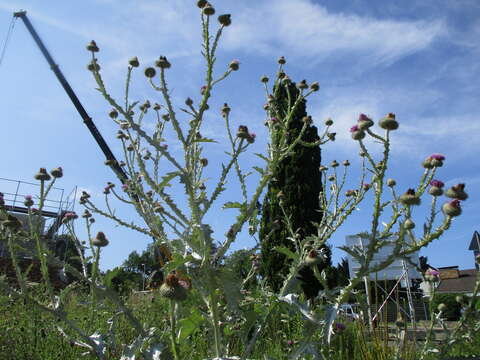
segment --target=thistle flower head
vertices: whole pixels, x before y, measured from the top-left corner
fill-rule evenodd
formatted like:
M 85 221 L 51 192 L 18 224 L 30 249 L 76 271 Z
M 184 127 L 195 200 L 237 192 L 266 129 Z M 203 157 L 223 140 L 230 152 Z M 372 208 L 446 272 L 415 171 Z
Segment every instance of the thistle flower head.
M 465 187 L 465 184 L 461 183 L 460 183 L 448 189 L 445 193 L 446 196 L 452 198 L 461 200 L 465 200 L 468 198 L 468 194 L 464 191 Z
M 182 286 L 178 278 L 175 274 L 171 273 L 166 277 L 165 281 L 159 289 L 159 294 L 163 297 L 176 301 L 181 301 L 185 300 L 187 296 L 186 287 Z
M 170 62 L 169 62 L 165 56 L 160 56 L 158 60 L 155 62 L 155 66 L 156 66 L 162 69 L 169 69 L 171 66 Z
M 339 322 L 335 322 L 335 331 L 339 332 L 343 332 L 346 328 L 345 324 Z
M 444 184 L 442 181 L 434 179 L 430 183 L 431 186 L 433 186 L 441 188 L 445 185 Z
M 25 206 L 30 207 L 34 204 L 32 195 L 26 195 L 25 198 L 24 202 Z M 2 198 L 3 200 L 3 197 Z
M 207 1 L 207 3 L 202 9 L 203 14 L 207 16 L 210 16 L 215 14 L 215 10 L 213 6 L 209 3 Z
M 240 63 L 239 60 L 235 60 L 237 59 L 230 61 L 229 68 L 233 71 L 237 71 L 239 68 Z
M 355 125 L 351 127 L 350 130 L 351 133 L 355 132 L 360 130 L 358 126 L 359 125 Z
M 50 171 L 51 175 L 55 178 L 61 178 L 63 175 L 63 171 L 62 167 L 58 167 L 56 168 L 55 168 Z
M 443 213 L 448 216 L 453 217 L 458 216 L 461 214 L 462 210 L 460 205 L 460 201 L 461 200 L 455 199 L 443 204 L 442 209 Z
M 286 60 L 284 56 L 282 56 L 278 59 L 278 63 L 281 65 L 284 65 L 286 62 Z
M 36 173 L 34 177 L 36 180 L 43 181 L 48 181 L 52 178 L 51 177 L 47 172 L 45 168 L 40 168 L 37 174 Z
M 394 187 L 396 185 L 396 181 L 393 179 L 389 178 L 388 180 L 387 178 L 387 186 L 392 187 Z
M 110 243 L 103 232 L 98 232 L 96 236 L 92 241 L 92 244 L 95 246 L 100 247 L 104 247 L 108 245 Z
M 394 130 L 398 129 L 399 125 L 396 119 L 395 114 L 391 113 L 388 113 L 386 117 L 382 118 L 379 122 L 380 127 L 386 130 Z
M 365 130 L 373 126 L 374 122 L 369 117 L 362 113 L 363 114 L 360 114 L 358 121 L 358 125 L 361 130 Z
M 315 92 L 318 91 L 319 91 L 320 87 L 319 83 L 318 82 L 314 82 L 310 85 L 310 89 Z
M 415 190 L 410 188 L 402 195 L 401 195 L 399 199 L 402 204 L 405 205 L 409 206 L 412 205 L 419 205 L 421 201 L 420 197 L 419 197 L 415 194 Z
M 330 118 L 329 118 L 325 120 L 325 124 L 326 126 L 330 126 L 333 125 L 333 120 Z
M 139 66 L 139 61 L 137 57 L 138 56 L 136 56 L 132 57 L 129 61 L 129 64 L 130 66 L 135 68 Z
M 231 14 L 223 14 L 218 17 L 218 20 L 221 25 L 226 27 L 227 26 L 231 25 Z
M 156 70 L 152 67 L 147 67 L 144 71 L 145 76 L 148 78 L 153 78 L 156 74 Z
M 67 223 L 78 218 L 78 215 L 74 212 L 66 212 L 63 217 L 62 219 L 62 223 L 66 224 Z
M 98 52 L 99 50 L 99 49 L 95 41 L 93 40 L 92 40 L 87 44 L 86 49 L 91 52 Z

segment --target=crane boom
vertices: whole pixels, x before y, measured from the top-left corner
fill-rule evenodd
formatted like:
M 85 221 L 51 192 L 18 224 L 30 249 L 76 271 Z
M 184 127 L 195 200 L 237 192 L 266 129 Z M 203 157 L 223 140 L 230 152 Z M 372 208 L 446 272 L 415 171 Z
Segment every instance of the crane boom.
M 68 82 L 48 51 L 28 18 L 27 19 L 26 11 L 19 11 L 14 13 L 14 17 L 22 19 L 27 29 L 33 38 L 57 78 L 64 89 L 86 125 L 92 135 L 103 152 L 107 160 L 114 160 L 112 165 L 109 165 L 123 183 L 128 179 L 128 177 L 123 169 L 119 164 L 106 142 L 88 114 Z

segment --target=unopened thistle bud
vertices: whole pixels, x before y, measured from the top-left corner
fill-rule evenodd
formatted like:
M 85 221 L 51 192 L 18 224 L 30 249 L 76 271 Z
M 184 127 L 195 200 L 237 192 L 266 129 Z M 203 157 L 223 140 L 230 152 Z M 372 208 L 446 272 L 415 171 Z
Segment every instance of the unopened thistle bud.
M 334 181 L 335 180 L 335 176 L 334 175 L 330 175 L 328 178 L 329 181 Z
M 43 181 L 48 181 L 52 178 L 51 177 L 47 172 L 45 168 L 40 168 L 37 174 L 36 173 L 34 177 L 36 180 Z
M 328 167 L 322 165 L 322 166 L 319 167 L 319 169 L 322 173 L 323 172 L 328 170 Z
M 421 201 L 420 197 L 417 196 L 414 189 L 408 189 L 407 192 L 402 195 L 401 195 L 399 199 L 402 204 L 405 205 L 409 206 L 410 205 L 419 205 Z
M 158 60 L 155 62 L 155 66 L 156 66 L 162 69 L 167 69 L 171 67 L 171 65 L 170 63 L 165 56 L 160 56 Z
M 415 228 L 415 223 L 410 219 L 406 219 L 408 220 L 405 220 L 404 224 L 404 228 L 407 230 L 411 230 L 411 229 Z
M 223 14 L 218 17 L 218 20 L 221 25 L 226 27 L 227 26 L 231 25 L 231 15 L 229 14 Z
M 147 67 L 144 71 L 145 76 L 148 78 L 153 78 L 156 74 L 156 70 L 152 67 Z
M 153 107 L 153 108 L 155 111 L 159 111 L 161 109 L 161 105 L 157 103 L 155 103 Z
M 358 125 L 359 129 L 364 131 L 371 127 L 374 123 L 371 118 L 370 118 L 364 114 L 360 114 L 358 121 Z
M 109 113 L 110 118 L 115 119 L 117 118 L 119 114 L 118 113 L 116 109 L 112 109 Z
M 330 126 L 333 125 L 333 120 L 331 118 L 327 118 L 329 119 L 325 120 L 325 124 L 326 126 Z
M 92 217 L 92 215 L 87 208 L 86 210 L 85 208 L 83 215 L 82 213 L 82 218 L 83 218 L 87 219 Z
M 442 205 L 442 209 L 443 213 L 448 216 L 453 217 L 458 216 L 461 214 L 462 210 L 460 204 L 460 200 L 456 199 L 455 199 Z
M 55 168 L 50 171 L 51 175 L 55 178 L 61 178 L 63 175 L 63 169 L 60 167 L 56 167 L 58 168 Z
M 138 67 L 139 67 L 139 61 L 137 57 L 136 56 L 132 57 L 129 61 L 129 65 L 135 68 Z
M 98 52 L 99 50 L 99 49 L 95 41 L 93 40 L 92 40 L 87 44 L 86 49 L 91 52 Z
M 263 75 L 260 80 L 262 83 L 268 83 L 269 79 L 267 76 Z
M 160 286 L 159 291 L 160 296 L 165 297 L 165 298 L 179 302 L 180 301 L 184 301 L 187 297 L 187 292 L 185 288 L 180 285 L 179 280 L 175 274 L 168 274 L 166 278 L 164 283 Z
M 202 8 L 206 6 L 208 2 L 206 1 L 208 0 L 198 0 L 197 2 L 197 6 L 200 8 Z
M 446 196 L 452 198 L 461 200 L 465 200 L 468 198 L 468 194 L 464 191 L 465 187 L 465 184 L 461 183 L 451 187 L 445 193 Z
M 97 247 L 104 247 L 108 245 L 110 243 L 103 232 L 98 232 L 96 236 L 92 241 L 92 244 Z
M 105 165 L 108 166 L 112 166 L 116 164 L 116 160 L 114 159 L 108 159 L 105 161 Z
M 203 167 L 206 167 L 208 164 L 208 159 L 206 158 L 202 158 L 201 157 L 200 162 Z
M 278 63 L 281 65 L 284 65 L 286 62 L 286 60 L 284 56 L 282 56 L 278 59 Z
M 229 112 L 230 114 L 231 109 L 228 105 L 227 103 L 224 103 L 223 107 L 221 109 L 222 116 L 224 117 L 228 116 Z
M 335 160 L 333 160 L 330 165 L 330 167 L 335 168 L 339 166 L 338 162 Z
M 437 311 L 444 312 L 447 308 L 447 307 L 445 303 L 440 303 L 437 308 L 439 310 Z
M 348 160 L 344 160 L 346 161 L 343 161 L 343 165 L 346 167 L 350 166 L 350 162 Z
M 193 100 L 189 97 L 185 100 L 185 104 L 190 107 L 191 106 L 193 105 Z
M 387 178 L 387 186 L 392 187 L 394 187 L 396 185 L 396 181 L 393 179 L 389 178 L 388 180 Z
M 239 68 L 240 62 L 237 60 L 232 60 L 229 65 L 229 68 L 233 71 L 237 71 Z
M 398 129 L 399 125 L 395 118 L 395 114 L 391 113 L 390 112 L 387 116 L 380 120 L 379 123 L 380 127 L 386 130 L 394 130 Z
M 98 72 L 101 68 L 99 64 L 97 63 L 96 59 L 94 59 L 87 65 L 87 69 L 90 71 L 94 72 Z
M 202 10 L 203 14 L 207 16 L 211 16 L 215 14 L 215 10 L 213 6 L 211 4 L 207 3 L 203 8 Z

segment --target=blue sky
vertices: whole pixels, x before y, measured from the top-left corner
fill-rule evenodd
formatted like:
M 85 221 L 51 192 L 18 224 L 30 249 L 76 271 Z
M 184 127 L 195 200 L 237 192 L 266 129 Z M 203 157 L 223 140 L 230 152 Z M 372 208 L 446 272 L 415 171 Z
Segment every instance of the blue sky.
M 431 153 L 440 152 L 448 158 L 436 177 L 450 185 L 465 181 L 470 198 L 463 204 L 463 215 L 454 221 L 451 231 L 422 252 L 434 266 L 458 265 L 462 268 L 473 268 L 473 256 L 467 249 L 474 230 L 479 230 L 480 182 L 480 163 L 478 159 L 480 121 L 478 117 L 480 65 L 480 3 L 476 1 L 371 1 L 255 0 L 237 1 L 226 0 L 213 3 L 218 13 L 232 13 L 232 26 L 226 29 L 217 60 L 219 74 L 233 58 L 241 61 L 241 68 L 214 92 L 203 134 L 220 142 L 208 149 L 210 176 L 225 158 L 223 154 L 227 144 L 222 121 L 217 110 L 225 101 L 231 105 L 233 125 L 245 124 L 257 134 L 257 141 L 242 162 L 246 169 L 254 164 L 253 153 L 264 151 L 266 144 L 265 114 L 262 107 L 265 100 L 259 78 L 263 74 L 274 76 L 277 58 L 282 55 L 287 58 L 286 72 L 295 80 L 319 81 L 322 89 L 308 101 L 308 110 L 321 130 L 326 117 L 332 117 L 338 141 L 322 148 L 323 163 L 327 165 L 333 160 L 351 159 L 351 181 L 358 179 L 358 145 L 349 138 L 348 130 L 362 111 L 377 120 L 389 112 L 395 112 L 401 128 L 393 134 L 393 154 L 389 176 L 397 180 L 399 192 L 415 185 L 421 174 L 420 162 Z M 172 64 L 168 79 L 175 103 L 181 106 L 188 95 L 198 102 L 203 79 L 198 10 L 194 1 L 178 0 L 163 1 L 143 0 L 134 1 L 86 0 L 81 2 L 5 0 L 0 3 L 0 32 L 5 36 L 14 10 L 24 9 L 86 109 L 116 155 L 120 156 L 120 147 L 115 135 L 117 128 L 107 117 L 109 108 L 97 92 L 91 74 L 85 69 L 90 56 L 85 49 L 86 43 L 95 38 L 101 50 L 98 56 L 107 85 L 115 96 L 121 96 L 128 58 L 135 55 L 139 57 L 142 68 L 153 63 L 159 55 L 166 55 Z M 2 130 L 0 177 L 30 181 L 40 166 L 50 168 L 62 165 L 65 173 L 58 186 L 70 190 L 76 185 L 91 192 L 96 202 L 101 206 L 103 186 L 112 179 L 112 172 L 103 165 L 103 156 L 21 22 L 17 20 L 0 72 L 0 105 L 2 109 Z M 138 234 L 116 227 L 109 221 L 97 217 L 96 229 L 105 231 L 111 242 L 104 252 L 102 267 L 106 269 L 120 264 L 132 250 L 142 251 L 150 240 Z M 343 245 L 345 235 L 367 230 L 370 222 L 368 200 L 331 240 L 334 247 Z M 234 211 L 216 208 L 209 217 L 216 239 L 221 240 L 235 216 Z M 133 97 L 154 102 L 159 96 L 150 90 L 140 70 L 135 78 Z M 237 184 L 233 178 L 229 180 L 232 188 L 222 196 L 221 202 L 240 199 Z M 254 243 L 246 234 L 241 234 L 234 248 L 249 247 Z M 129 209 L 119 206 L 117 212 L 129 221 L 139 219 Z M 415 209 L 415 219 L 419 225 L 427 215 L 425 208 Z M 338 261 L 343 254 L 336 248 L 333 261 Z M 168 144 L 175 153 L 175 142 L 172 137 Z M 175 195 L 181 202 L 181 193 Z

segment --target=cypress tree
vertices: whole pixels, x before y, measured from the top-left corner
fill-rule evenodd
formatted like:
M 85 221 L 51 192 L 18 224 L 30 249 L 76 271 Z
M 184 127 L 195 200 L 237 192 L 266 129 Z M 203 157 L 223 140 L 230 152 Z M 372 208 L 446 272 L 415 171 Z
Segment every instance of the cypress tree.
M 283 246 L 295 252 L 295 244 L 287 237 L 290 237 L 279 202 L 283 202 L 286 213 L 290 218 L 293 230 L 297 232 L 302 239 L 317 232 L 314 222 L 320 223 L 322 215 L 319 199 L 319 195 L 322 190 L 321 173 L 319 169 L 321 161 L 320 146 L 310 147 L 298 144 L 294 148 L 293 154 L 281 161 L 275 170 L 271 181 L 268 185 L 262 208 L 262 215 L 259 234 L 261 243 L 261 273 L 275 293 L 280 290 L 284 279 L 288 273 L 290 260 L 285 256 L 272 248 L 279 246 Z M 297 88 L 296 84 L 287 80 L 277 79 L 269 107 L 269 111 L 273 121 L 285 124 L 288 109 L 292 107 L 300 92 Z M 288 124 L 287 131 L 279 130 L 281 126 L 273 127 L 272 141 L 279 136 L 286 136 L 287 143 L 291 144 L 299 135 L 307 116 L 305 98 L 295 108 L 292 119 Z M 311 268 L 306 267 L 300 270 L 298 277 L 301 281 L 301 286 L 307 298 L 312 299 L 317 295 L 321 287 Z M 317 127 L 309 124 L 302 137 L 303 142 L 312 143 L 319 140 Z M 325 250 L 328 260 L 318 265 L 320 271 L 331 265 L 331 252 L 329 247 L 325 245 Z

